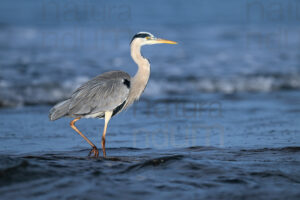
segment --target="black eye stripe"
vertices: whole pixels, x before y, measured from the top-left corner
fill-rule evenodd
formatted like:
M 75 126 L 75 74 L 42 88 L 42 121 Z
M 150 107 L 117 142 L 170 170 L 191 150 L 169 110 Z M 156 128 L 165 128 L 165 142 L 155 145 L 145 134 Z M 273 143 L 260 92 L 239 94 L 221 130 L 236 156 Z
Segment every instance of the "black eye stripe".
M 140 33 L 142 34 L 136 34 L 135 37 L 145 38 L 146 37 L 152 37 L 150 35 L 145 33 Z
M 135 35 L 134 35 L 130 43 L 136 38 L 142 38 L 151 37 L 151 35 L 146 33 L 139 33 Z

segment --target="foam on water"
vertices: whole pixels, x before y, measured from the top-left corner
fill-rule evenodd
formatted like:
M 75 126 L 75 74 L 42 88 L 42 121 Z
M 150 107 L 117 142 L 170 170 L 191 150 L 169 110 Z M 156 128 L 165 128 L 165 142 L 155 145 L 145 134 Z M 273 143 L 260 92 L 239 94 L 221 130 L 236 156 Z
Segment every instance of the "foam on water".
M 153 78 L 150 81 L 145 91 L 144 95 L 148 97 L 155 96 L 162 96 L 170 94 L 203 93 L 219 93 L 230 94 L 242 92 L 268 92 L 282 90 L 300 90 L 300 74 L 290 74 L 288 75 L 260 75 L 244 76 L 229 78 L 217 78 L 213 77 L 209 78 L 208 77 L 202 78 L 190 77 L 179 77 L 173 76 L 165 79 Z M 44 80 L 37 81 L 24 85 L 14 84 L 13 82 L 1 81 L 0 88 L 0 105 L 5 106 L 10 106 L 42 104 L 52 104 L 64 99 L 69 98 L 73 91 L 83 83 L 89 80 L 90 77 L 86 76 L 79 76 L 61 81 L 59 80 L 55 83 L 46 79 Z
M 143 53 L 151 62 L 151 75 L 149 84 L 144 95 L 166 95 L 172 93 L 201 92 L 229 94 L 243 92 L 268 92 L 276 90 L 300 90 L 299 54 L 296 33 L 300 32 L 298 27 L 289 26 L 289 43 L 282 47 L 281 42 L 275 38 L 273 47 L 264 46 L 251 34 L 258 30 L 263 34 L 276 31 L 275 27 L 265 26 L 256 26 L 249 28 L 244 28 L 240 25 L 221 26 L 217 25 L 207 25 L 199 26 L 185 25 L 190 31 L 161 26 L 156 27 L 158 36 L 165 36 L 180 43 L 176 45 L 161 45 L 142 48 Z M 115 29 L 107 27 L 105 32 L 100 32 L 101 40 L 95 41 L 92 33 L 103 30 L 98 27 L 89 26 L 82 29 L 84 38 L 81 46 L 76 43 L 76 38 L 69 38 L 61 40 L 66 34 L 77 33 L 73 26 L 57 27 L 4 27 L 0 28 L 0 71 L 0 106 L 15 106 L 20 105 L 53 103 L 69 97 L 73 90 L 81 84 L 91 78 L 106 71 L 115 70 L 122 70 L 134 75 L 136 67 L 130 56 L 129 42 L 131 37 L 130 33 L 121 31 L 116 39 L 112 34 Z M 55 33 L 56 39 L 44 38 L 48 33 Z

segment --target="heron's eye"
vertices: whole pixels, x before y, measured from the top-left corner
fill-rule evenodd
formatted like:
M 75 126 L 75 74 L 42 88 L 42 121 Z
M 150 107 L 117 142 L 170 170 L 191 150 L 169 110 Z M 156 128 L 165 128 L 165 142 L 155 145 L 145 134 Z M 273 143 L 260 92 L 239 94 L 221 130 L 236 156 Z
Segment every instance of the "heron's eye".
M 152 38 L 148 36 L 149 37 L 144 37 L 148 40 L 150 40 Z

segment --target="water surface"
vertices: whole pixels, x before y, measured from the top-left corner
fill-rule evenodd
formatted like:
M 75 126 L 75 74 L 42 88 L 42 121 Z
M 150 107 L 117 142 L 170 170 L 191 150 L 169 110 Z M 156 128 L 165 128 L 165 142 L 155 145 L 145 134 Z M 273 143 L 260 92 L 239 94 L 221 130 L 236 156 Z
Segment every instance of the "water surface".
M 133 0 L 129 2 L 117 0 L 109 1 L 90 1 L 32 0 L 22 1 L 1 0 L 0 8 L 0 199 L 168 199 L 300 199 L 300 153 L 300 85 L 299 22 L 298 15 L 299 1 L 236 1 L 200 0 L 183 1 L 179 0 L 165 1 L 156 0 L 148 1 Z M 137 31 L 148 31 L 159 37 L 177 41 L 179 45 L 159 45 L 144 47 L 141 53 L 151 61 L 151 77 L 142 99 L 128 110 L 110 120 L 107 137 L 107 158 L 88 158 L 90 146 L 68 126 L 71 119 L 64 118 L 51 123 L 48 118 L 49 109 L 56 103 L 69 97 L 74 89 L 84 82 L 101 73 L 112 70 L 122 70 L 134 75 L 137 68 L 130 56 L 129 40 Z M 75 125 L 100 148 L 103 121 L 96 119 L 81 120 Z

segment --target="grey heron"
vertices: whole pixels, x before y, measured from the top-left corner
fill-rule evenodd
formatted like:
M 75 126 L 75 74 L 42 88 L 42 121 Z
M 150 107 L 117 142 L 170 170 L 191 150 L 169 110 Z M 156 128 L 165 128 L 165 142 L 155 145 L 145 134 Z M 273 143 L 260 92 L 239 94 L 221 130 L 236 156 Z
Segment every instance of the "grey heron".
M 112 116 L 114 116 L 130 106 L 135 101 L 139 99 L 145 88 L 149 79 L 150 73 L 150 64 L 148 60 L 141 55 L 141 47 L 144 45 L 149 45 L 162 43 L 173 44 L 177 44 L 176 42 L 168 40 L 157 38 L 149 32 L 139 32 L 133 36 L 130 44 L 131 50 L 131 57 L 138 66 L 138 70 L 132 79 L 128 73 L 121 71 L 110 71 L 97 76 L 82 85 L 72 94 L 70 98 L 55 105 L 50 111 L 49 117 L 51 121 L 53 121 L 66 116 L 69 117 L 74 118 L 70 123 L 71 128 L 75 130 L 80 135 L 92 146 L 92 150 L 90 151 L 89 155 L 93 154 L 97 158 L 99 154 L 99 151 L 95 145 L 75 126 L 75 123 L 82 118 L 104 118 L 104 125 L 101 144 L 102 144 L 103 156 L 106 157 L 105 143 L 105 139 L 108 123 Z

